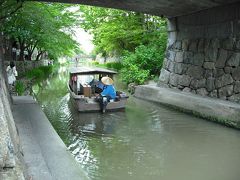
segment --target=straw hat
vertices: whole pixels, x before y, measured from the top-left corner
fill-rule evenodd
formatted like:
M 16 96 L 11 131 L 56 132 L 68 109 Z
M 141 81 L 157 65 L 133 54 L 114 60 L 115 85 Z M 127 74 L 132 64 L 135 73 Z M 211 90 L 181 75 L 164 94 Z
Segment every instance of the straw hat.
M 102 77 L 101 81 L 102 81 L 103 84 L 108 85 L 112 85 L 113 84 L 113 80 L 109 77 Z

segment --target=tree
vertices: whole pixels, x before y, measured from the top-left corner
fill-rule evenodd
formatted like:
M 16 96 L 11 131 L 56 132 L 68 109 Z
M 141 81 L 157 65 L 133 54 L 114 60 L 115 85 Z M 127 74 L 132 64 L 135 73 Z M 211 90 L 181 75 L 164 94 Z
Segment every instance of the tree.
M 5 20 L 5 19 L 9 17 L 16 12 L 22 7 L 23 1 L 24 0 L 1 0 L 0 3 L 0 22 Z
M 164 57 L 166 46 L 167 37 L 166 28 L 166 20 L 159 17 L 146 14 L 126 11 L 107 9 L 84 6 L 80 6 L 81 15 L 82 19 L 81 26 L 86 30 L 93 34 L 96 53 L 101 53 L 105 55 L 117 55 L 121 57 L 123 66 L 122 72 L 123 81 L 129 83 L 133 82 L 138 84 L 142 84 L 150 77 L 157 75 L 160 71 Z
M 71 27 L 77 24 L 77 18 L 73 13 L 68 10 L 69 6 L 70 5 L 66 5 L 54 3 L 25 2 L 20 10 L 13 15 L 5 21 L 3 31 L 9 36 L 17 40 L 20 47 L 20 60 L 24 60 L 24 51 L 27 50 L 28 52 L 28 59 L 31 60 L 31 57 L 34 50 L 37 49 L 38 51 L 37 60 L 45 52 L 47 52 L 56 58 L 63 55 L 71 55 L 74 51 L 78 51 L 78 43 L 72 39 L 71 35 L 67 34 L 67 32 L 71 32 Z
M 138 45 L 143 44 L 148 44 L 151 40 L 151 34 L 157 30 L 164 21 L 159 17 L 149 15 L 145 14 L 127 11 L 109 9 L 86 6 L 80 6 L 80 14 L 82 19 L 81 26 L 87 31 L 93 34 L 94 38 L 93 42 L 96 47 L 96 52 L 108 55 L 113 55 L 111 54 L 120 55 L 126 50 L 133 52 Z

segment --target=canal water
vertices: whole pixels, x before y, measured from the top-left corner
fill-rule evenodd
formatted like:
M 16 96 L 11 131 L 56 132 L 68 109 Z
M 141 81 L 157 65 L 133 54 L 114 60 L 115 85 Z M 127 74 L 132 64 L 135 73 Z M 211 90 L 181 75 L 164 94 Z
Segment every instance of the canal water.
M 91 180 L 196 180 L 240 180 L 240 131 L 222 126 L 214 123 L 155 104 L 137 99 L 131 96 L 125 111 L 119 112 L 112 112 L 104 114 L 98 113 L 78 113 L 71 104 L 69 94 L 67 90 L 68 73 L 66 68 L 60 68 L 59 73 L 33 87 L 34 92 L 45 113 L 60 136 L 76 160 L 83 168 Z M 122 84 L 116 84 L 118 89 L 122 88 Z

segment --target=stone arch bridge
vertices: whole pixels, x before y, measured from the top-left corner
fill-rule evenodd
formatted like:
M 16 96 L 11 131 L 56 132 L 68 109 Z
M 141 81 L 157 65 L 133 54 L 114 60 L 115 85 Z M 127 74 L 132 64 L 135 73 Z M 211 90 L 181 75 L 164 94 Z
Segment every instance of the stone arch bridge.
M 168 18 L 168 44 L 163 68 L 162 68 L 159 80 L 159 85 L 173 88 L 205 96 L 214 97 L 231 101 L 240 102 L 240 0 L 231 0 L 227 1 L 223 0 L 170 0 L 116 0 L 118 1 L 110 0 L 41 0 L 39 1 L 74 3 L 112 8 L 136 11 L 160 16 L 164 16 Z

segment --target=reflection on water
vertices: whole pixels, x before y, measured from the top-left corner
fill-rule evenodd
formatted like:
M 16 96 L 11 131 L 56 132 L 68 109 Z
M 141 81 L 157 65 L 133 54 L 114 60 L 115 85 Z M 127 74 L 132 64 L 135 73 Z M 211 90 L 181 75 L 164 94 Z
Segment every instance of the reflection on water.
M 113 112 L 104 114 L 98 113 L 78 113 L 70 103 L 66 85 L 68 76 L 67 71 L 63 71 L 47 81 L 35 86 L 34 90 L 41 105 L 45 113 L 75 158 L 85 170 L 91 179 L 98 180 L 146 180 L 144 179 L 156 180 L 160 179 L 169 180 L 238 180 L 240 176 L 239 168 L 240 164 L 240 158 L 239 154 L 240 144 L 240 132 L 236 130 L 228 128 L 160 106 L 131 97 L 129 101 L 125 112 Z

